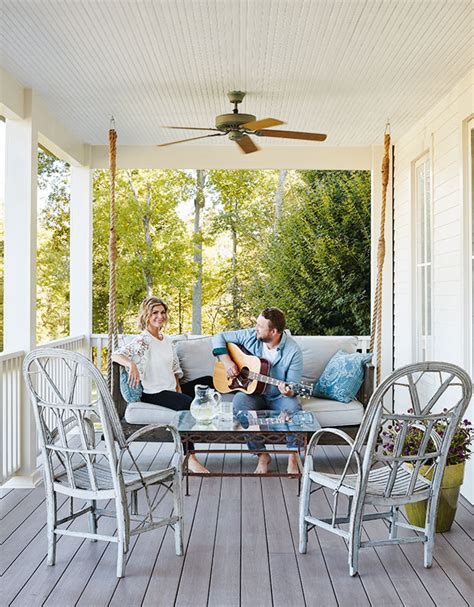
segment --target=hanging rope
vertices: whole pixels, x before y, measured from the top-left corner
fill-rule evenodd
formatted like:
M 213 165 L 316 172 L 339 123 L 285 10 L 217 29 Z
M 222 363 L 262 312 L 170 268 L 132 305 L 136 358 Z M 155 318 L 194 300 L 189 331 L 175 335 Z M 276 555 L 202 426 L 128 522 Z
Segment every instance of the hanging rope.
M 380 224 L 380 234 L 378 243 L 377 262 L 377 272 L 375 297 L 371 327 L 370 346 L 370 351 L 374 353 L 374 343 L 376 339 L 376 384 L 380 384 L 381 376 L 382 350 L 382 304 L 383 282 L 383 268 L 385 256 L 385 230 L 386 202 L 390 165 L 390 125 L 387 123 L 384 139 L 384 156 L 382 162 L 382 202 Z
M 115 123 L 112 116 L 109 134 L 109 161 L 110 183 L 109 230 L 109 298 L 108 333 L 107 381 L 110 391 L 112 387 L 112 352 L 118 347 L 116 309 L 116 260 L 117 256 L 116 233 L 116 217 L 115 194 L 116 164 L 116 145 L 117 135 L 115 129 Z

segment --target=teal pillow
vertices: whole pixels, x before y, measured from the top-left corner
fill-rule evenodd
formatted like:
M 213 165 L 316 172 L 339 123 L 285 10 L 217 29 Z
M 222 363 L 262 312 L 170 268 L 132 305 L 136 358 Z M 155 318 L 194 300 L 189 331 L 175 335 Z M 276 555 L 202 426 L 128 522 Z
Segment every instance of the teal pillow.
M 370 362 L 373 354 L 349 353 L 339 350 L 329 361 L 321 376 L 313 388 L 313 396 L 325 398 L 345 403 L 348 403 L 354 400 L 362 384 L 364 377 L 364 367 L 366 363 Z
M 129 383 L 128 373 L 125 367 L 121 366 L 120 369 L 120 390 L 124 400 L 128 403 L 136 402 L 140 402 L 143 392 L 143 388 L 141 382 L 135 387 L 132 387 Z

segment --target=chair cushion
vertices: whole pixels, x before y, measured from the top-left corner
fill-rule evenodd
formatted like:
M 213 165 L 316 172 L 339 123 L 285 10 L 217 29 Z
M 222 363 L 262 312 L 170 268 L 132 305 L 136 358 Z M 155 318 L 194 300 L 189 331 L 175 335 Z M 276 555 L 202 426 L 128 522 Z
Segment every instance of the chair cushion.
M 212 353 L 212 338 L 208 336 L 207 337 L 191 338 L 184 341 L 178 341 L 176 345 L 176 349 L 180 363 L 181 368 L 183 372 L 182 383 L 188 382 L 199 377 L 208 376 L 212 376 L 214 367 L 215 359 Z
M 349 353 L 339 350 L 331 359 L 327 365 L 323 373 L 313 388 L 313 395 L 317 397 L 323 397 L 345 403 L 349 403 L 354 399 L 362 384 L 364 377 L 364 366 L 372 359 L 372 354 Z
M 349 353 L 355 353 L 357 348 L 357 337 L 351 336 L 293 336 L 303 353 L 303 377 L 312 382 L 317 381 L 322 374 L 329 361 L 337 351 L 342 350 Z
M 161 423 L 166 424 L 175 423 L 177 412 L 171 409 L 161 406 L 149 403 L 139 402 L 133 402 L 128 404 L 125 413 L 125 419 L 127 423 L 144 425 L 156 423 L 161 424 Z
M 357 400 L 353 400 L 348 403 L 343 403 L 326 399 L 318 398 L 313 397 L 309 399 L 301 400 L 303 410 L 313 412 L 322 427 L 333 427 L 359 425 L 361 423 L 364 413 L 364 406 Z
M 120 365 L 120 389 L 122 396 L 127 403 L 132 403 L 140 400 L 143 392 L 143 387 L 140 381 L 137 386 L 133 387 L 129 384 L 128 372 L 126 368 Z

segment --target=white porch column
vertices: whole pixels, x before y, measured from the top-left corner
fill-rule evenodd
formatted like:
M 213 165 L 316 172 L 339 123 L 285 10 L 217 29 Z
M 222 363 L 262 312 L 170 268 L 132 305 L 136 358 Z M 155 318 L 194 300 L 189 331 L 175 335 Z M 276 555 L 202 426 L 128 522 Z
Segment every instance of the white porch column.
M 70 336 L 86 335 L 88 354 L 90 336 L 92 329 L 92 172 L 88 166 L 71 166 L 71 196 L 70 219 Z
M 385 378 L 393 369 L 392 365 L 393 357 L 393 238 L 392 230 L 393 224 L 392 193 L 392 168 L 391 166 L 387 191 L 387 200 L 385 226 L 385 257 L 383 273 L 382 312 L 382 358 L 381 379 Z M 377 254 L 380 231 L 382 191 L 382 172 L 383 146 L 372 146 L 371 176 L 371 290 L 372 312 L 374 303 L 377 272 Z
M 38 135 L 33 113 L 31 91 L 25 91 L 25 119 L 8 119 L 6 123 L 5 186 L 5 246 L 4 269 L 4 297 L 5 351 L 31 350 L 36 344 L 36 259 L 37 237 L 37 173 Z M 37 446 L 34 418 L 25 388 L 21 381 L 21 467 L 17 476 L 9 482 L 14 486 L 33 486 L 37 480 L 36 467 Z

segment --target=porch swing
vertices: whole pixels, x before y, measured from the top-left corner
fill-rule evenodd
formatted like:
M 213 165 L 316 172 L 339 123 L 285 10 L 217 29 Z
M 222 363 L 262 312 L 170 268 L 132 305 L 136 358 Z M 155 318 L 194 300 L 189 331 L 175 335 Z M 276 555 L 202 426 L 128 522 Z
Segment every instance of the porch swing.
M 379 385 L 381 380 L 382 346 L 382 305 L 383 271 L 385 255 L 385 226 L 387 191 L 390 167 L 390 130 L 387 122 L 384 138 L 384 154 L 382 164 L 382 199 L 380 229 L 377 256 L 377 275 L 375 293 L 373 305 L 369 351 L 374 353 L 375 346 L 375 365 L 370 363 L 366 365 L 365 379 L 356 398 L 366 407 L 374 389 L 374 384 Z M 108 353 L 112 352 L 118 345 L 118 337 L 116 311 L 116 260 L 117 256 L 115 183 L 116 179 L 116 146 L 117 136 L 114 120 L 112 116 L 109 134 L 109 159 L 110 193 L 109 220 L 110 224 L 109 245 L 109 305 L 108 328 Z M 120 372 L 118 363 L 113 363 L 112 358 L 108 354 L 107 361 L 107 381 L 126 436 L 130 435 L 137 430 L 140 426 L 126 422 L 124 418 L 127 405 L 120 391 Z M 160 430 L 147 435 L 146 440 L 163 442 L 170 440 L 168 433 Z M 344 431 L 354 438 L 360 425 L 344 426 Z M 335 437 L 331 437 L 332 444 L 341 442 Z

